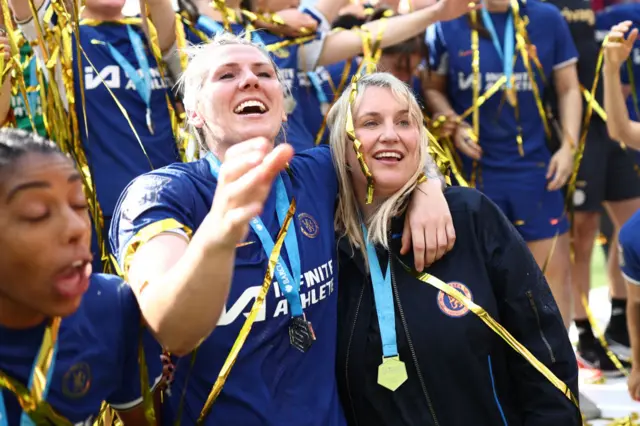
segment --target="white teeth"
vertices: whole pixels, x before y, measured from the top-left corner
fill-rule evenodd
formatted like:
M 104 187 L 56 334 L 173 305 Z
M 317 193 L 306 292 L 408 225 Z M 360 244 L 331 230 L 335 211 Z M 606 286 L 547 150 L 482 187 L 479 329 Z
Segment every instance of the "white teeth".
M 76 268 L 82 266 L 85 262 L 81 260 L 79 260 L 74 262 L 70 265 L 74 268 Z
M 258 107 L 261 113 L 263 113 L 266 111 L 266 107 L 262 102 L 255 100 L 250 100 L 242 103 L 235 108 L 234 112 L 237 113 L 241 113 L 245 108 L 250 107 Z
M 402 157 L 399 153 L 393 152 L 380 152 L 374 156 L 375 159 L 386 158 L 394 158 L 400 160 L 402 159 Z

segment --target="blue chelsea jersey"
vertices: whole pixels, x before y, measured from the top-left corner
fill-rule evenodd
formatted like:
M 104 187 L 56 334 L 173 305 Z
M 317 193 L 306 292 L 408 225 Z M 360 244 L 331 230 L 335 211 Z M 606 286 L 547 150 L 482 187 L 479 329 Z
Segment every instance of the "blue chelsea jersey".
M 520 111 L 520 121 L 524 143 L 524 157 L 519 154 L 516 139 L 518 133 L 515 111 L 505 100 L 501 90 L 487 100 L 480 109 L 480 144 L 483 149 L 482 167 L 485 172 L 497 169 L 521 171 L 544 168 L 550 159 L 543 124 L 536 105 L 531 81 L 519 53 L 513 72 Z M 473 104 L 473 84 L 470 19 L 465 16 L 452 21 L 436 23 L 427 29 L 426 39 L 430 52 L 429 63 L 433 71 L 446 76 L 448 97 L 456 113 L 461 114 Z M 566 22 L 556 7 L 536 0 L 531 0 L 521 7 L 521 14 L 526 15 L 529 21 L 527 29 L 532 45 L 528 54 L 537 56 L 542 66 L 545 79 L 549 82 L 553 71 L 576 62 L 577 52 Z M 491 39 L 480 36 L 479 40 L 480 62 L 480 94 L 485 93 L 503 74 L 503 63 Z M 491 13 L 490 15 L 502 46 L 508 13 Z M 544 83 L 536 67 L 532 64 L 537 85 L 542 94 Z
M 636 28 L 640 29 L 640 4 L 636 3 L 630 3 L 628 4 L 621 4 L 608 7 L 596 15 L 596 25 L 598 33 L 598 39 L 602 41 L 612 27 L 617 24 L 627 20 L 632 21 L 632 28 Z M 630 56 L 632 65 L 633 81 L 635 85 L 636 93 L 640 92 L 640 40 L 636 40 Z M 626 100 L 630 118 L 636 121 L 640 120 L 637 113 L 640 109 L 640 104 L 636 105 L 631 94 Z M 626 63 L 621 66 L 621 77 L 623 84 L 630 84 L 631 80 Z
M 345 424 L 338 398 L 335 379 L 335 364 L 337 289 L 336 252 L 333 221 L 337 189 L 337 180 L 328 146 L 321 146 L 296 155 L 290 163 L 291 174 L 281 173 L 288 195 L 296 198 L 297 210 L 292 226 L 297 234 L 301 265 L 301 299 L 307 319 L 312 322 L 318 340 L 307 353 L 301 353 L 289 344 L 288 328 L 290 319 L 288 304 L 277 283 L 273 283 L 245 344 L 230 375 L 207 420 L 206 425 L 247 426 L 257 425 L 298 426 L 329 426 Z M 143 175 L 130 185 L 121 198 L 111 229 L 111 245 L 122 266 L 129 242 L 151 225 L 172 220 L 173 226 L 196 232 L 210 210 L 217 185 L 205 159 L 187 164 L 177 164 Z M 185 384 L 188 380 L 181 424 L 194 424 L 229 352 L 262 285 L 268 259 L 256 234 L 250 231 L 245 243 L 239 245 L 236 251 L 234 274 L 229 296 L 216 328 L 198 349 L 194 367 L 190 369 L 191 355 L 178 359 L 175 378 L 165 416 L 170 424 L 174 420 Z M 261 218 L 274 240 L 280 227 L 275 212 L 275 190 L 266 201 Z M 290 265 L 285 248 L 281 253 L 286 263 Z
M 134 178 L 148 171 L 179 161 L 179 155 L 176 145 L 167 104 L 168 84 L 160 75 L 156 62 L 149 48 L 145 45 L 151 77 L 151 90 L 150 109 L 153 126 L 153 135 L 148 128 L 146 119 L 147 107 L 132 81 L 114 59 L 106 45 L 92 44 L 93 40 L 108 42 L 116 49 L 140 72 L 139 66 L 128 35 L 127 26 L 123 24 L 105 22 L 96 26 L 80 25 L 81 44 L 86 54 L 82 59 L 87 120 L 89 132 L 87 137 L 84 132 L 84 118 L 81 102 L 75 103 L 84 147 L 96 184 L 98 199 L 105 215 L 110 216 L 121 192 Z M 141 141 L 141 146 L 113 96 L 110 90 L 128 115 Z M 131 26 L 145 41 L 144 32 L 140 26 Z M 79 78 L 74 79 L 76 93 L 80 93 Z
M 138 92 L 135 85 L 111 53 L 108 43 L 140 74 L 144 71 L 136 56 L 126 24 L 118 22 L 103 22 L 96 25 L 81 24 L 79 28 L 80 44 L 84 53 L 78 58 L 74 47 L 76 40 L 72 33 L 74 92 L 79 133 L 95 184 L 99 203 L 105 216 L 110 216 L 121 192 L 131 180 L 144 173 L 179 160 L 167 104 L 168 85 L 160 76 L 155 58 L 146 43 L 146 37 L 140 25 L 130 25 L 142 41 L 151 79 L 150 110 L 154 133 L 149 132 L 146 119 L 147 105 Z M 35 24 L 32 20 L 20 27 L 27 39 L 33 41 L 38 40 Z M 46 0 L 37 13 L 41 24 L 51 7 L 51 0 Z M 118 103 L 123 107 L 140 139 L 140 144 Z M 80 84 L 82 80 L 85 104 L 83 109 Z M 85 127 L 85 111 L 87 119 Z
M 136 300 L 130 288 L 114 275 L 93 274 L 89 288 L 83 297 L 80 307 L 74 314 L 62 320 L 58 338 L 58 348 L 47 400 L 57 413 L 68 419 L 74 425 L 90 425 L 99 413 L 102 402 L 106 401 L 118 410 L 130 409 L 142 403 L 141 382 L 138 360 L 138 347 L 141 335 L 141 320 Z M 0 369 L 26 386 L 44 334 L 45 324 L 33 328 L 17 330 L 0 327 Z M 143 338 L 150 378 L 153 382 L 161 375 L 160 346 L 146 334 Z M 16 399 L 6 390 L 2 394 L 7 412 L 9 425 L 19 425 L 22 411 Z

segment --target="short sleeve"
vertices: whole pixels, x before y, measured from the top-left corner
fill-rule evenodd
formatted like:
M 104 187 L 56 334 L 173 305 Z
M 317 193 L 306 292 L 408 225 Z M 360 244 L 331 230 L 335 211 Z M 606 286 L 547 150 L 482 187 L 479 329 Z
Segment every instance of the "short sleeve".
M 331 25 L 324 15 L 313 6 L 307 5 L 301 7 L 300 11 L 307 14 L 311 17 L 316 21 L 318 25 L 317 30 L 319 32 L 326 32 L 331 31 Z
M 428 62 L 430 69 L 440 75 L 446 75 L 448 71 L 449 54 L 445 42 L 442 29 L 442 24 L 439 22 L 428 27 L 425 36 L 425 41 L 429 51 Z
M 119 335 L 121 346 L 121 365 L 120 376 L 114 392 L 107 398 L 107 402 L 113 408 L 119 411 L 129 410 L 142 403 L 143 399 L 141 388 L 142 379 L 139 361 L 139 344 L 142 338 L 149 382 L 144 385 L 151 389 L 161 376 L 160 345 L 153 340 L 148 338 L 144 339 L 138 305 L 134 295 L 129 286 L 123 283 L 119 288 L 119 298 L 121 310 L 121 327 Z
M 554 8 L 550 10 L 550 18 L 552 18 L 550 27 L 554 30 L 554 58 L 553 69 L 559 69 L 571 64 L 576 63 L 578 59 L 578 52 L 572 37 L 567 21 L 564 19 L 559 10 L 552 6 Z
M 626 280 L 631 284 L 640 285 L 640 212 L 637 212 L 621 229 L 619 235 L 619 259 L 621 271 Z
M 197 192 L 190 185 L 188 179 L 181 178 L 180 173 L 174 170 L 172 174 L 167 171 L 157 171 L 143 175 L 135 179 L 125 190 L 119 200 L 113 215 L 109 237 L 112 251 L 115 255 L 119 266 L 125 275 L 130 257 L 138 246 L 163 232 L 180 230 L 190 237 L 194 227 L 193 214 L 193 194 Z

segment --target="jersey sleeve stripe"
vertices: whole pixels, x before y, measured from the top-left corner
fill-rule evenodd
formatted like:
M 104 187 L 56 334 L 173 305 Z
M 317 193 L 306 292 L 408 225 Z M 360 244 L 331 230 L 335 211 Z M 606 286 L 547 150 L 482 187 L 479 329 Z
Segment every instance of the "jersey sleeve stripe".
M 176 230 L 183 230 L 186 234 L 187 238 L 190 239 L 192 235 L 192 230 L 188 227 L 171 218 L 166 218 L 150 224 L 146 226 L 136 233 L 129 241 L 122 252 L 123 254 L 120 258 L 120 266 L 124 276 L 125 280 L 127 279 L 128 269 L 133 256 L 139 247 L 162 233 L 171 231 L 175 233 Z

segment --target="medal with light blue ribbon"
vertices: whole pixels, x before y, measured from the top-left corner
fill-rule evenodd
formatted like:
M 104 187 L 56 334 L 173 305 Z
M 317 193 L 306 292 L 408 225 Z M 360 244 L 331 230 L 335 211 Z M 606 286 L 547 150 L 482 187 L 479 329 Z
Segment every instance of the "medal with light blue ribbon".
M 484 26 L 490 34 L 494 46 L 500 58 L 503 62 L 503 72 L 506 79 L 505 88 L 506 98 L 513 107 L 517 104 L 517 94 L 515 90 L 513 73 L 514 61 L 515 38 L 514 19 L 511 9 L 509 9 L 505 28 L 503 45 L 500 44 L 500 40 L 490 15 L 486 8 L 486 1 L 482 3 L 484 7 L 480 10 Z
M 150 133 L 154 134 L 151 112 L 152 79 L 148 60 L 143 42 L 141 36 L 129 25 L 127 25 L 128 35 L 141 71 L 139 73 L 132 64 L 116 49 L 108 42 L 104 42 L 114 59 L 122 69 L 135 86 L 136 90 L 146 105 L 146 123 Z
M 301 267 L 296 228 L 293 220 L 285 236 L 285 246 L 291 265 L 291 272 L 280 255 L 275 267 L 275 276 L 278 282 L 280 290 L 284 294 L 290 308 L 291 320 L 289 328 L 289 334 L 291 345 L 302 352 L 306 352 L 312 346 L 316 339 L 311 323 L 306 320 L 300 297 Z M 279 174 L 275 182 L 276 188 L 276 213 L 280 226 L 283 225 L 289 206 L 289 200 L 283 179 Z M 274 241 L 260 217 L 256 216 L 250 222 L 251 228 L 260 240 L 267 259 L 274 248 Z M 212 153 L 208 153 L 205 157 L 209 163 L 211 174 L 217 179 L 219 174 L 220 162 Z
M 378 369 L 378 384 L 392 391 L 397 390 L 408 378 L 405 364 L 400 359 L 397 347 L 395 320 L 395 309 L 392 291 L 391 272 L 391 261 L 387 265 L 386 272 L 383 276 L 375 248 L 368 239 L 367 228 L 362 223 L 362 228 L 366 245 L 369 266 L 382 344 L 383 360 Z

